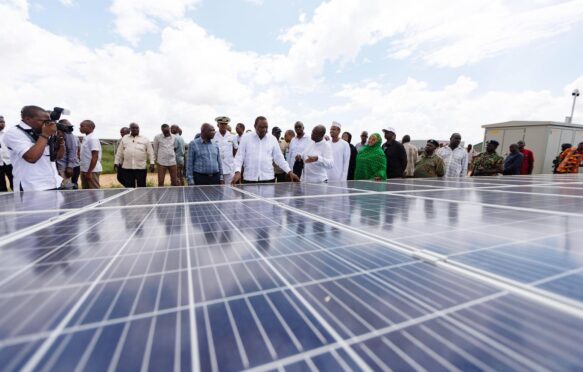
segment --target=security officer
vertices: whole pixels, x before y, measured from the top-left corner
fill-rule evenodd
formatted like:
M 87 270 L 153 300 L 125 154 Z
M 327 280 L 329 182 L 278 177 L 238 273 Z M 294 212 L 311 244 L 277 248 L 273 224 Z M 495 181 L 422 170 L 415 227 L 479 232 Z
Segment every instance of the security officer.
M 227 130 L 230 118 L 224 116 L 220 116 L 215 119 L 218 125 L 218 132 L 214 137 L 213 142 L 218 145 L 220 152 L 223 173 L 224 181 L 226 185 L 230 184 L 235 172 L 234 163 L 234 157 L 235 153 L 238 148 L 238 142 L 236 136 L 232 134 Z

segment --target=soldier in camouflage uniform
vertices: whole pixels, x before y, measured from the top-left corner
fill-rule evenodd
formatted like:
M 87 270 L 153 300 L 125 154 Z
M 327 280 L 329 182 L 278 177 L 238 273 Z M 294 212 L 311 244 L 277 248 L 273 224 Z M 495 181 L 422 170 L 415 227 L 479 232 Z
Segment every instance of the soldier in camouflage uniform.
M 443 177 L 445 173 L 445 165 L 443 159 L 434 153 L 439 146 L 439 143 L 435 140 L 428 140 L 426 145 L 424 154 L 422 154 L 416 164 L 413 176 L 416 178 Z
M 504 158 L 496 153 L 496 150 L 499 145 L 498 141 L 492 140 L 487 142 L 486 151 L 474 157 L 472 165 L 472 176 L 495 176 L 503 172 Z

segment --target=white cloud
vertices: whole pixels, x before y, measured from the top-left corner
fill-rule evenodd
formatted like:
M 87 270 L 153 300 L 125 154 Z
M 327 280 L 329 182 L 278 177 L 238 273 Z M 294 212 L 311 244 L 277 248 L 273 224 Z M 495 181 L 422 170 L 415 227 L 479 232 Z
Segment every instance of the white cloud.
M 115 24 L 116 32 L 135 45 L 143 34 L 159 31 L 162 24 L 167 24 L 181 20 L 184 18 L 186 12 L 194 7 L 200 0 L 113 0 L 110 10 L 115 15 Z
M 281 103 L 288 90 L 276 82 L 281 56 L 260 56 L 254 53 L 234 51 L 229 43 L 212 36 L 192 21 L 179 21 L 161 30 L 161 42 L 158 51 L 137 52 L 132 48 L 113 44 L 97 49 L 90 49 L 76 41 L 53 34 L 31 23 L 22 9 L 11 4 L 0 9 L 0 49 L 3 53 L 0 63 L 0 79 L 3 83 L 0 99 L 5 117 L 12 122 L 18 121 L 17 113 L 24 104 L 36 104 L 47 108 L 57 105 L 72 108 L 72 122 L 78 122 L 85 118 L 95 119 L 100 137 L 115 136 L 119 127 L 132 121 L 141 122 L 144 134 L 151 136 L 157 132 L 160 124 L 168 121 L 183 124 L 190 138 L 202 122 L 211 120 L 219 114 L 231 115 L 233 120 L 249 122 L 258 114 L 264 114 L 275 120 L 283 120 L 288 113 Z
M 353 61 L 364 46 L 376 44 L 385 39 L 391 43 L 388 53 L 392 58 L 402 59 L 411 57 L 420 58 L 430 65 L 454 67 L 475 63 L 513 48 L 522 46 L 566 32 L 575 24 L 583 21 L 583 1 L 575 0 L 560 3 L 520 1 L 510 2 L 499 0 L 423 0 L 403 2 L 379 0 L 354 1 L 350 0 L 331 0 L 320 5 L 315 11 L 310 22 L 297 24 L 284 32 L 279 38 L 291 44 L 289 56 L 296 69 L 303 65 L 312 75 L 318 75 L 327 61 L 339 61 L 344 63 Z
M 352 124 L 352 129 L 357 132 L 364 129 L 380 130 L 383 125 L 390 125 L 396 128 L 399 136 L 409 134 L 414 138 L 435 138 L 446 139 L 452 132 L 459 132 L 470 142 L 480 142 L 483 136 L 482 124 L 514 120 L 543 120 L 562 121 L 569 112 L 570 94 L 574 85 L 583 86 L 583 75 L 575 81 L 566 85 L 562 96 L 556 96 L 545 90 L 537 91 L 520 91 L 510 92 L 492 91 L 486 92 L 480 91 L 478 84 L 469 77 L 461 76 L 453 83 L 440 89 L 431 89 L 427 83 L 410 78 L 403 84 L 393 88 L 372 82 L 345 86 L 337 95 L 346 100 L 342 112 L 352 112 L 355 118 Z M 583 120 L 583 106 L 577 110 L 576 116 Z
M 172 25 L 160 26 L 160 46 L 154 51 L 138 51 L 131 47 L 112 44 L 95 49 L 83 45 L 80 41 L 53 34 L 31 23 L 28 18 L 28 7 L 25 1 L 0 2 L 0 80 L 4 86 L 0 93 L 1 110 L 9 123 L 16 123 L 22 105 L 35 104 L 48 108 L 58 105 L 70 108 L 74 124 L 88 118 L 96 120 L 98 136 L 116 138 L 119 127 L 133 121 L 140 123 L 144 134 L 151 137 L 158 132 L 159 125 L 164 122 L 178 123 L 184 126 L 187 138 L 191 138 L 203 121 L 210 121 L 218 115 L 229 115 L 233 120 L 251 124 L 256 115 L 266 115 L 273 124 L 289 129 L 295 120 L 303 120 L 308 128 L 317 123 L 329 124 L 333 118 L 343 123 L 345 129 L 354 133 L 363 129 L 378 130 L 387 123 L 397 127 L 401 135 L 407 132 L 414 137 L 447 137 L 451 131 L 459 131 L 470 141 L 480 141 L 482 134 L 481 124 L 514 119 L 562 120 L 570 111 L 570 93 L 574 87 L 583 88 L 583 76 L 565 85 L 562 96 L 545 91 L 484 91 L 473 77 L 462 76 L 445 87 L 436 87 L 413 77 L 397 86 L 371 80 L 347 85 L 339 89 L 331 82 L 321 80 L 319 48 L 311 49 L 301 35 L 288 54 L 260 54 L 235 50 L 228 42 L 208 34 L 204 29 L 192 21 L 182 19 L 179 11 Z M 360 37 L 346 40 L 347 50 L 355 50 L 352 58 L 357 56 Z M 583 122 L 583 104 L 580 104 L 574 121 Z M 345 58 L 331 47 L 326 53 Z M 316 87 L 313 91 L 297 89 L 308 86 Z M 306 52 L 313 53 L 312 57 L 302 59 Z
M 66 6 L 70 6 L 74 5 L 75 1 L 76 0 L 59 0 L 62 4 Z

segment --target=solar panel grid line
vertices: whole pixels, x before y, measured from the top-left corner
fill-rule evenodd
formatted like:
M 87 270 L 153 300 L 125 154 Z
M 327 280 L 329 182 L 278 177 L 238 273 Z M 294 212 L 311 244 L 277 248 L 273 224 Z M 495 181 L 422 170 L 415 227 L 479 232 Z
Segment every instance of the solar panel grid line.
M 351 337 L 345 340 L 350 345 L 354 345 L 376 337 L 378 337 L 416 325 L 421 324 L 429 320 L 439 318 L 454 312 L 504 296 L 507 292 L 499 292 L 462 304 L 457 305 L 446 309 L 439 310 L 422 315 L 418 317 L 406 320 L 402 322 L 390 325 L 376 330 Z M 333 343 L 319 348 L 308 351 L 302 355 L 294 355 L 289 357 L 283 358 L 276 362 L 268 363 L 252 370 L 269 370 L 281 363 L 288 365 L 296 362 L 306 356 L 312 357 L 316 355 L 325 353 L 339 348 L 339 343 Z
M 493 348 L 486 348 L 484 344 L 478 342 L 476 338 L 472 337 L 466 332 L 453 327 L 444 320 L 438 320 L 437 321 L 442 324 L 453 334 L 458 337 L 463 339 L 464 343 L 472 346 L 472 349 L 481 351 L 480 352 L 488 355 L 489 361 L 498 361 L 503 363 L 509 368 L 513 370 L 520 370 L 524 369 L 524 366 L 520 364 L 515 360 L 504 354 L 497 352 L 497 350 Z M 444 344 L 448 344 L 453 345 L 453 349 L 461 349 L 460 347 L 450 342 L 446 339 L 438 335 L 439 334 L 422 324 L 418 325 L 427 332 L 435 335 L 434 337 Z M 476 365 L 481 367 L 485 365 L 487 368 L 481 368 L 486 371 L 497 371 L 495 369 L 468 353 L 464 350 L 462 350 L 464 354 L 468 354 L 471 358 L 466 357 L 466 359 L 471 360 Z
M 580 217 L 581 213 L 563 212 L 553 210 L 530 208 L 513 206 L 501 205 L 497 205 L 485 203 L 471 201 L 467 201 L 451 199 L 444 198 L 426 197 L 415 195 L 397 194 L 393 194 L 396 196 L 407 198 L 419 199 L 437 201 L 442 201 L 451 203 L 473 205 L 493 208 L 497 208 L 511 210 L 534 213 L 541 213 L 558 216 L 567 216 Z
M 465 264 L 453 261 L 448 261 L 451 268 L 466 271 L 470 274 L 474 273 L 479 276 L 482 276 L 484 281 L 490 281 L 498 282 L 500 286 L 507 287 L 509 291 L 527 298 L 535 300 L 547 306 L 579 318 L 583 318 L 583 303 L 536 287 L 531 283 L 526 284 L 481 270 Z
M 523 293 L 528 292 L 531 297 L 539 300 L 547 304 L 552 304 L 555 308 L 560 309 L 567 312 L 576 314 L 581 317 L 577 309 L 570 306 L 572 301 L 566 299 L 560 303 L 556 303 L 549 299 L 545 296 L 540 296 L 539 291 L 534 291 L 528 288 L 529 287 L 520 286 L 520 289 L 518 289 L 518 293 Z M 488 278 L 491 282 L 495 282 L 498 280 L 503 280 L 505 279 L 497 276 L 493 277 L 488 273 L 480 273 L 483 274 L 488 274 Z M 443 265 L 444 263 L 449 266 L 449 261 L 444 261 L 438 262 Z M 435 261 L 430 253 L 427 254 L 430 254 L 428 261 Z M 327 220 L 323 221 L 330 224 L 336 223 L 332 221 Z M 276 204 L 283 208 L 288 208 L 284 205 Z M 305 211 L 299 211 L 299 213 L 307 215 Z M 505 282 L 503 288 L 509 287 Z M 516 287 L 515 283 L 510 284 L 510 288 L 513 284 Z M 567 305 L 563 304 L 566 300 Z M 474 271 L 472 267 L 470 271 Z M 351 228 L 350 231 L 354 231 Z M 420 255 L 423 257 L 423 254 Z M 319 217 L 315 217 L 319 219 Z M 362 235 L 366 236 L 365 234 Z
M 502 324 L 500 318 L 507 317 L 507 315 L 494 308 L 491 308 L 497 312 L 496 317 L 487 315 L 487 314 L 470 307 L 464 310 L 476 316 L 471 318 L 466 318 L 473 323 L 473 327 L 485 335 L 489 335 L 493 339 L 497 338 L 490 327 L 485 327 L 474 320 L 482 318 L 495 324 L 498 323 Z M 542 343 L 539 339 L 534 338 L 529 340 L 532 344 L 542 346 L 542 349 L 546 350 L 554 355 L 564 358 L 571 358 L 568 354 L 563 352 L 563 349 L 555 343 Z M 517 348 L 519 353 L 527 355 L 531 352 L 530 348 L 523 345 L 515 344 L 514 347 Z M 507 328 L 506 331 L 512 334 L 515 330 Z M 459 315 L 460 319 L 464 316 Z M 555 341 L 559 342 L 559 338 Z M 498 342 L 503 343 L 499 340 Z
M 96 330 L 88 347 L 84 350 L 84 354 L 78 364 L 77 369 L 82 371 L 91 356 L 93 349 L 96 345 L 101 335 L 103 328 L 101 328 Z M 113 310 L 116 303 L 122 292 L 122 288 L 121 286 L 111 303 L 105 316 L 106 320 L 108 318 Z M 129 313 L 133 315 L 134 310 L 140 296 L 145 280 L 143 278 L 134 301 L 131 312 Z M 79 321 L 83 320 L 87 314 L 92 308 L 94 303 L 100 297 L 94 296 L 91 303 L 87 306 Z M 122 333 L 122 341 L 117 343 L 118 347 L 123 344 L 124 336 L 129 323 L 125 323 L 124 329 L 124 333 Z M 156 304 L 159 304 L 160 289 L 159 285 L 157 296 Z M 68 342 L 68 338 L 65 338 L 61 345 L 66 345 Z M 151 264 L 153 256 L 151 256 L 148 265 Z M 58 352 L 52 357 L 59 356 Z M 101 292 L 106 287 L 102 287 L 100 291 Z M 161 277 L 162 282 L 165 277 Z M 155 321 L 156 317 L 151 320 Z M 134 264 L 137 262 L 137 259 Z
M 537 286 L 543 284 L 574 274 L 583 273 L 583 267 L 579 267 L 581 268 L 577 268 L 573 269 L 545 278 L 530 283 L 531 286 Z
M 129 322 L 135 320 L 167 313 L 170 311 L 185 309 L 182 307 L 178 307 L 174 309 L 156 311 L 140 314 L 129 315 L 126 317 L 102 321 L 95 323 L 76 325 L 66 328 L 62 333 L 72 333 L 84 330 L 104 327 L 108 325 Z M 368 274 L 391 268 L 396 268 L 410 265 L 415 262 L 410 262 L 399 264 L 392 267 L 386 267 L 349 274 L 302 283 L 295 285 L 296 288 L 299 288 L 315 284 L 330 282 L 331 283 L 340 278 L 346 279 L 363 274 Z M 236 300 L 236 299 L 249 297 L 250 295 L 245 294 L 238 296 L 233 296 L 197 304 L 197 306 L 208 306 L 213 304 Z M 7 340 L 10 342 L 3 341 L 5 345 L 22 342 L 25 340 L 34 340 L 34 337 L 24 337 Z M 116 299 L 121 293 L 121 289 L 110 305 L 110 309 L 104 319 L 109 319 L 111 311 L 115 305 Z M 281 290 L 277 287 L 276 289 L 266 290 L 250 294 L 252 295 L 266 294 Z M 374 296 L 368 289 L 357 283 L 353 283 L 366 292 Z M 390 303 L 381 300 L 383 303 L 399 312 L 401 310 L 395 309 Z M 47 332 L 39 334 L 37 338 L 46 338 Z M 85 313 L 90 310 L 90 305 Z M 80 318 L 84 317 L 83 313 Z
M 427 232 L 416 232 L 410 236 L 400 234 L 399 241 L 392 239 L 382 238 L 390 243 L 394 243 L 398 245 L 402 245 L 407 248 L 413 250 L 417 249 L 401 242 L 399 242 L 407 239 L 405 238 L 412 237 L 431 236 L 436 233 L 429 231 Z M 458 231 L 456 232 L 465 231 L 473 231 L 477 228 L 474 226 L 470 226 L 465 228 L 461 228 L 457 227 L 452 230 L 449 224 L 443 225 L 444 229 L 443 231 Z M 489 226 L 496 227 L 499 223 L 488 223 L 486 222 L 480 225 L 481 227 L 485 227 Z M 501 210 L 497 213 L 504 214 L 508 213 L 504 210 Z M 436 225 L 441 225 L 439 222 L 432 222 Z M 482 234 L 478 231 L 475 231 L 476 234 Z M 344 212 L 341 208 L 338 212 Z M 333 207 L 333 203 L 329 208 L 331 209 Z M 493 213 L 490 213 L 489 216 L 493 216 Z M 410 219 L 411 222 L 416 220 Z M 420 223 L 423 220 L 419 220 Z
M 540 240 L 545 240 L 549 238 L 561 237 L 564 236 L 564 233 L 554 233 L 556 234 L 551 234 L 540 237 L 541 236 L 534 237 L 530 239 L 518 239 L 503 243 L 491 245 L 492 246 L 487 246 L 480 248 L 473 249 L 470 251 L 466 251 L 449 254 L 446 255 L 446 259 L 450 259 L 454 258 L 458 256 L 462 256 L 470 252 L 472 253 L 476 252 L 487 251 L 499 248 L 509 247 L 517 244 L 518 243 L 535 243 Z M 575 231 L 583 232 L 583 229 Z M 468 229 L 469 232 L 473 229 Z
M 462 273 L 466 273 L 468 276 L 473 277 L 486 283 L 490 283 L 498 286 L 512 293 L 538 302 L 554 309 L 578 318 L 583 318 L 583 305 L 577 301 L 574 301 L 562 296 L 556 296 L 549 292 L 502 277 L 470 266 L 461 264 L 457 262 L 441 261 L 437 265 L 445 265 L 455 271 Z
M 339 272 L 334 269 L 342 267 L 343 266 L 337 266 L 333 262 L 335 261 L 323 260 L 324 256 L 319 255 L 315 255 L 312 261 L 316 266 L 316 270 L 322 275 L 324 274 L 328 275 L 332 272 L 330 270 L 334 271 L 334 275 L 337 275 L 336 278 L 339 279 L 341 271 Z M 218 272 L 217 267 L 221 265 L 223 260 L 228 260 L 229 258 L 224 251 L 220 251 L 218 255 L 210 256 L 212 263 L 206 265 L 210 268 L 213 267 L 213 271 L 215 272 L 215 278 Z M 290 257 L 299 256 L 297 262 L 306 262 L 306 258 L 310 256 L 306 255 L 297 254 L 299 255 L 290 255 Z M 235 281 L 239 281 L 236 276 L 232 265 L 229 264 L 225 266 L 231 273 Z M 344 287 L 344 285 L 339 286 L 338 282 L 330 281 L 330 285 L 334 287 Z M 502 252 L 503 256 L 513 257 L 513 253 L 506 252 Z M 545 262 L 543 266 L 554 266 L 555 261 L 549 261 L 549 265 Z M 224 204 L 219 204 L 216 206 L 223 205 L 228 206 L 232 206 L 237 203 L 226 203 Z M 301 288 L 304 283 L 294 285 L 298 288 Z M 540 237 L 542 239 L 553 236 L 554 235 L 548 235 Z M 239 255 L 243 252 L 239 250 L 234 251 Z M 139 317 L 143 314 L 136 314 L 131 317 Z M 239 292 L 241 289 L 240 283 L 234 283 L 239 287 Z M 165 275 L 166 271 L 160 271 L 157 272 Z M 224 306 L 230 306 L 228 301 L 223 301 L 227 304 Z M 318 249 L 314 249 L 311 253 L 316 253 Z M 351 297 L 351 293 L 345 298 L 348 299 Z M 357 262 L 351 259 L 347 262 Z M 249 206 L 253 207 L 254 203 L 250 203 Z M 259 244 L 257 240 L 252 244 Z M 268 232 L 271 227 L 270 227 L 264 231 Z M 525 260 L 530 260 L 529 257 L 525 257 Z M 247 231 L 245 234 L 251 233 L 251 228 L 248 233 Z M 361 262 L 366 266 L 366 261 Z M 238 224 L 240 220 L 234 220 Z M 368 194 L 373 194 L 377 192 L 367 193 Z M 357 266 L 361 266 L 361 263 L 358 263 Z M 272 292 L 267 293 L 274 293 L 277 291 L 275 290 Z M 197 304 L 197 308 L 202 304 Z M 219 282 L 219 285 L 222 286 L 222 283 Z M 528 184 L 529 187 L 534 185 Z M 347 196 L 346 194 L 342 194 L 340 195 Z M 252 239 L 250 235 L 248 239 Z M 341 250 L 337 250 L 339 254 Z M 342 357 L 338 360 L 342 361 Z M 216 299 L 217 303 L 221 300 L 217 300 Z M 153 257 L 147 256 L 151 259 Z M 270 298 L 268 295 L 266 299 Z M 273 310 L 272 306 L 269 307 Z M 237 201 L 243 201 L 242 199 Z M 232 299 L 229 296 L 228 299 Z M 152 320 L 148 320 L 149 323 Z M 359 302 L 358 298 L 356 301 Z M 343 257 L 342 255 L 338 257 Z M 358 347 L 360 348 L 360 344 Z M 271 256 L 268 257 L 271 258 Z M 201 305 L 204 306 L 204 304 Z M 152 315 L 152 313 L 149 314 Z M 521 187 L 523 186 L 518 186 Z M 555 194 L 550 194 L 553 195 Z M 172 204 L 175 205 L 177 204 Z M 520 239 L 523 240 L 525 239 Z M 214 259 L 219 259 L 217 260 Z
M 580 199 L 578 198 L 583 198 L 583 196 L 578 195 L 574 195 L 556 194 L 545 193 L 535 192 L 525 192 L 509 190 L 485 190 L 481 189 L 480 191 L 484 192 L 499 193 L 511 193 L 515 194 L 532 195 L 547 196 L 558 197 L 575 198 Z
M 472 355 L 448 340 L 421 323 L 419 326 L 422 330 L 442 344 L 446 345 L 449 349 L 453 350 L 464 358 L 469 361 L 480 369 L 484 371 L 489 371 L 494 372 L 495 370 L 481 360 Z
M 503 190 L 498 190 L 501 192 L 508 190 L 510 193 L 512 189 L 528 186 L 529 187 L 554 186 L 554 184 L 541 183 L 543 184 L 530 185 L 532 184 L 524 185 L 497 185 L 481 186 L 469 188 L 459 187 L 438 187 L 436 186 L 431 189 L 415 190 L 386 191 L 376 191 L 376 193 L 389 194 L 400 194 L 419 193 L 423 193 L 439 191 L 463 191 L 467 190 L 492 191 L 492 189 L 505 189 Z M 554 193 L 549 195 L 555 195 Z
M 32 357 L 28 360 L 23 369 L 25 371 L 33 371 L 49 349 L 56 340 L 60 333 L 66 326 L 89 295 L 91 291 L 97 284 L 98 278 L 96 281 L 92 283 L 88 290 L 82 295 L 69 312 L 63 319 L 56 328 L 52 331 L 50 335 L 37 350 Z M 140 224 L 128 239 L 128 243 L 148 217 L 153 212 L 153 208 L 144 218 Z M 100 275 L 100 277 L 104 275 L 109 267 L 115 260 L 113 258 Z M 118 250 L 121 251 L 123 247 Z
M 356 191 L 360 193 L 363 191 L 362 189 L 354 188 L 346 186 L 337 186 L 333 184 L 330 184 L 326 183 L 326 187 L 329 188 L 339 189 Z M 305 184 L 318 186 L 322 186 L 322 184 L 321 183 L 305 182 Z M 366 190 L 366 193 L 374 193 L 374 191 L 368 190 Z M 343 195 L 345 194 L 340 194 Z
M 94 208 L 101 203 L 99 201 L 88 205 L 82 208 L 76 209 L 62 215 L 51 218 L 48 220 L 31 226 L 25 229 L 16 232 L 11 234 L 5 235 L 1 241 L 0 239 L 0 247 L 26 236 L 50 226 L 86 212 Z M 106 200 L 113 200 L 121 196 L 129 193 L 133 191 L 133 189 L 129 189 L 125 191 L 112 196 L 107 198 Z
M 192 263 L 190 237 L 188 219 L 188 215 L 185 209 L 184 218 L 185 234 L 187 267 L 188 271 L 187 275 L 188 281 L 188 301 L 189 307 L 188 311 L 189 315 L 189 333 L 191 341 L 190 344 L 191 348 L 190 352 L 191 356 L 191 364 L 195 372 L 200 371 L 200 363 L 198 351 L 198 334 L 195 307 L 194 287 L 192 271 L 193 266 Z M 186 193 L 183 191 L 183 199 L 186 203 Z
M 431 357 L 435 360 L 444 368 L 450 371 L 461 371 L 461 370 L 430 348 L 428 347 L 416 338 L 410 334 L 406 331 L 401 332 L 406 338 Z
M 525 365 L 534 370 L 548 370 L 552 366 L 543 366 L 544 358 L 543 356 L 543 360 L 537 358 L 537 355 L 532 353 L 530 349 L 524 348 L 520 345 L 512 345 L 518 348 L 520 350 L 515 350 L 509 347 L 509 345 L 497 339 L 497 335 L 493 333 L 489 328 L 484 327 L 480 324 L 469 326 L 456 319 L 451 318 L 447 320 L 464 330 L 464 331 L 473 330 L 473 335 L 480 335 L 482 340 L 487 340 L 488 344 L 495 345 L 497 349 L 503 351 L 506 355 L 510 356 Z M 551 347 L 547 345 L 544 350 L 546 352 L 553 351 Z
M 275 202 L 265 199 L 266 202 L 277 206 L 283 209 L 303 215 L 313 220 L 318 221 L 345 231 L 351 232 L 361 236 L 361 237 L 369 239 L 378 242 L 376 243 L 388 244 L 384 241 L 366 234 L 358 230 L 349 227 L 343 224 L 337 223 L 328 219 L 323 218 L 319 216 L 315 215 L 284 204 Z M 410 254 L 411 251 L 398 247 L 393 247 L 398 251 L 402 253 Z M 424 253 L 418 252 L 420 253 L 420 257 L 424 257 Z M 246 192 L 241 190 L 237 191 Z M 431 259 L 430 257 L 427 259 Z
M 58 209 L 34 210 L 12 211 L 0 211 L 0 216 L 19 216 L 24 215 L 22 216 L 30 215 L 47 213 L 62 212 L 69 212 L 78 210 L 78 208 L 65 208 L 63 209 Z
M 320 323 L 333 338 L 342 345 L 343 348 L 357 364 L 361 368 L 364 370 L 369 370 L 369 368 L 359 356 L 352 349 L 345 345 L 344 341 L 332 327 L 321 316 L 310 304 L 291 284 L 282 274 L 278 272 L 276 268 L 255 248 L 251 242 L 247 240 L 246 236 L 239 231 L 237 227 L 220 209 L 219 211 L 223 216 L 249 245 L 251 247 L 256 250 L 258 254 L 264 258 L 264 261 L 294 295 L 310 312 Z

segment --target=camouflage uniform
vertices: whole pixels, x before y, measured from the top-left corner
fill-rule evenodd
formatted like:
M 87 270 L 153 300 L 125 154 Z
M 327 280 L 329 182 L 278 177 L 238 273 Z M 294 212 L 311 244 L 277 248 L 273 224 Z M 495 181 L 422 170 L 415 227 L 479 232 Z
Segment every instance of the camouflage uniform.
M 428 156 L 424 153 L 417 162 L 415 166 L 414 175 L 415 178 L 443 177 L 445 173 L 445 167 L 444 162 L 442 158 L 435 154 Z
M 491 154 L 484 152 L 474 157 L 473 162 L 473 176 L 494 176 L 499 174 L 497 173 L 502 173 L 503 171 L 504 158 L 496 153 Z M 496 169 L 496 172 L 486 172 L 488 171 L 492 171 Z

